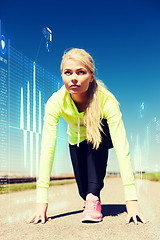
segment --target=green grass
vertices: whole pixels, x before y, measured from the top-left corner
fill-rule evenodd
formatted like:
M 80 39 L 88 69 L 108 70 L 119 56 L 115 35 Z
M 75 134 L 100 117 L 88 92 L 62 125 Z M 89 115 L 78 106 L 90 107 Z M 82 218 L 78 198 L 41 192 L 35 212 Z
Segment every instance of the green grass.
M 28 183 L 12 184 L 0 185 L 0 194 L 4 194 L 9 193 L 21 191 L 33 189 L 36 189 L 36 183 L 34 182 L 30 183 Z M 154 172 L 152 173 L 143 173 L 142 176 L 143 179 L 153 181 L 160 181 L 160 172 Z M 60 180 L 52 181 L 50 182 L 50 186 L 61 185 L 73 183 L 75 183 L 75 180 L 73 179 L 69 179 L 71 180 Z M 136 173 L 135 178 L 141 178 L 141 175 Z
M 8 193 L 21 191 L 33 189 L 36 189 L 36 183 L 34 182 L 30 183 L 24 183 L 14 184 L 0 185 L 0 194 L 4 194 Z M 74 183 L 76 181 L 73 179 L 69 179 L 71 180 L 60 180 L 52 181 L 50 182 L 50 186 L 61 185 Z
M 147 180 L 154 181 L 160 181 L 160 172 L 154 172 L 150 173 L 144 173 L 142 174 L 142 178 Z M 137 178 L 141 178 L 141 175 L 140 174 L 136 174 L 135 177 Z

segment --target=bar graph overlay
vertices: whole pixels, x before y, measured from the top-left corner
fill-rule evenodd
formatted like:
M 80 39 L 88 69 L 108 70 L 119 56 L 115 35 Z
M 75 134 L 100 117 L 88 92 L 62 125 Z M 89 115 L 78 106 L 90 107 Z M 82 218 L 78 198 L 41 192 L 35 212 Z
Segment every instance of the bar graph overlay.
M 45 108 L 45 104 L 50 96 L 57 90 L 58 85 L 57 81 L 52 74 L 51 74 L 34 62 L 24 56 L 19 52 L 11 46 L 9 46 L 9 61 L 10 75 L 8 80 L 10 88 L 8 93 L 9 99 L 8 123 L 9 139 L 8 143 L 9 155 L 9 167 L 12 172 L 17 170 L 32 177 L 38 175 L 40 152 L 41 137 L 43 120 L 44 112 Z

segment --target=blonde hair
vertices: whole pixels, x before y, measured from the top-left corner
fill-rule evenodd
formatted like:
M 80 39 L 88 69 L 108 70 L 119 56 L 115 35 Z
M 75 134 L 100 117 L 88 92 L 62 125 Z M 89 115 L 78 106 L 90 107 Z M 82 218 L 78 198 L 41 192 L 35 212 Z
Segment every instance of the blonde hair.
M 90 83 L 89 88 L 87 94 L 88 92 L 88 104 L 86 110 L 85 109 L 83 120 L 86 127 L 86 136 L 87 142 L 89 142 L 93 144 L 93 148 L 98 149 L 100 142 L 101 144 L 102 139 L 101 134 L 102 130 L 101 121 L 100 114 L 101 116 L 101 110 L 99 102 L 98 93 L 98 85 L 95 79 Z M 94 62 L 92 58 L 89 53 L 88 53 L 83 49 L 74 48 L 64 53 L 61 64 L 61 73 L 63 69 L 63 65 L 66 60 L 69 59 L 77 60 L 83 63 L 91 72 L 91 73 L 95 72 L 95 67 Z

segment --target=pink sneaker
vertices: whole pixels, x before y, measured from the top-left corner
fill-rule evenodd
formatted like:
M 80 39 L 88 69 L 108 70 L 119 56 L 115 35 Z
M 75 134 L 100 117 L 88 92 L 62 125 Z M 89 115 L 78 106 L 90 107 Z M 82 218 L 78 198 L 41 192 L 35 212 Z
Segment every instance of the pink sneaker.
M 87 195 L 85 203 L 85 208 L 82 215 L 82 222 L 89 222 L 87 221 L 96 222 L 100 222 L 102 220 L 101 205 L 98 197 L 93 195 L 92 193 L 91 193 Z

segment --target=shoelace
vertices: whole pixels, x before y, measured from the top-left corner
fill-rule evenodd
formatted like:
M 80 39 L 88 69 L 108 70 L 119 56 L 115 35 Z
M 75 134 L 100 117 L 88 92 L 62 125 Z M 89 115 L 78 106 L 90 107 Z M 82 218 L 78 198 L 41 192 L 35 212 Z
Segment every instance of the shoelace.
M 94 208 L 95 210 L 98 204 L 98 201 L 90 201 L 88 199 L 85 203 L 85 208 L 89 209 L 93 209 Z

